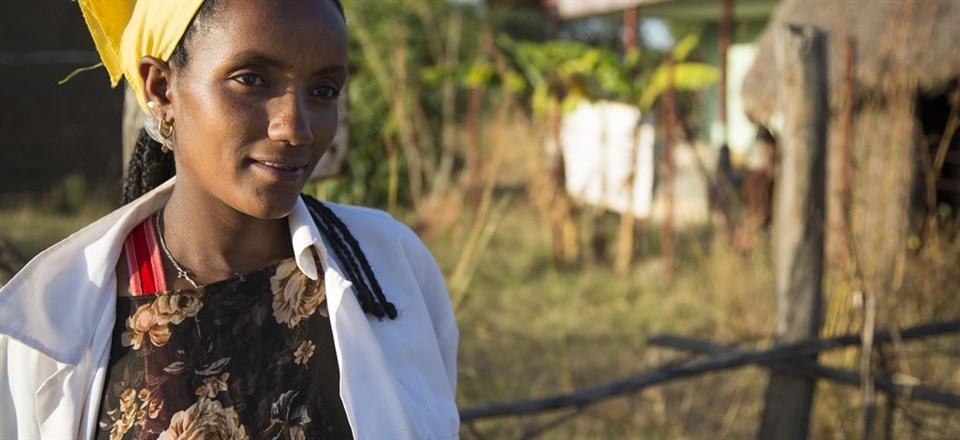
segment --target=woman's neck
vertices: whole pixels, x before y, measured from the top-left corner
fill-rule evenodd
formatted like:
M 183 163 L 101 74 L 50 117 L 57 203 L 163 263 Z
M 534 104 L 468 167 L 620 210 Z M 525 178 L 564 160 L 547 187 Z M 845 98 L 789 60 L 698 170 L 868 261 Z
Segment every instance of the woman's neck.
M 163 236 L 170 253 L 183 268 L 189 271 L 195 282 L 206 284 L 231 277 L 235 274 L 244 274 L 292 256 L 287 219 L 260 219 L 241 213 L 213 196 L 192 191 L 176 184 L 170 198 L 162 211 Z

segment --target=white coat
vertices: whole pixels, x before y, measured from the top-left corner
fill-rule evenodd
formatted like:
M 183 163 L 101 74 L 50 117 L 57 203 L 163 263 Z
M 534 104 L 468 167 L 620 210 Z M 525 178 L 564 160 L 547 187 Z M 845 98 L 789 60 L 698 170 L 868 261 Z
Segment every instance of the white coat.
M 411 230 L 379 210 L 328 204 L 358 239 L 388 299 L 398 308 L 397 320 L 379 320 L 364 313 L 342 271 L 330 252 L 301 199 L 288 216 L 293 253 L 302 272 L 315 280 L 319 274 L 308 247 L 314 246 L 320 256 L 340 374 L 341 397 L 355 439 L 457 439 L 460 421 L 455 403 L 457 343 L 459 335 L 443 279 L 431 255 Z M 115 267 L 128 232 L 164 205 L 176 180 L 172 179 L 146 195 L 95 222 L 38 255 L 0 291 L 0 439 L 91 439 L 95 432 L 115 319 L 117 289 Z

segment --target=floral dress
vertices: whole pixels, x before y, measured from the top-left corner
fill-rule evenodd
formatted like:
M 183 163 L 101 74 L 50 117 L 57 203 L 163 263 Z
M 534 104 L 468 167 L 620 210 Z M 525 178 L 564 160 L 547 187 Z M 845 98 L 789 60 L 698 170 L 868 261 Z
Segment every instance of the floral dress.
M 181 290 L 118 298 L 116 325 L 99 417 L 98 439 L 350 439 L 351 433 L 339 394 L 339 374 L 322 280 L 313 281 L 301 272 L 292 258 L 277 265 L 191 290 Z

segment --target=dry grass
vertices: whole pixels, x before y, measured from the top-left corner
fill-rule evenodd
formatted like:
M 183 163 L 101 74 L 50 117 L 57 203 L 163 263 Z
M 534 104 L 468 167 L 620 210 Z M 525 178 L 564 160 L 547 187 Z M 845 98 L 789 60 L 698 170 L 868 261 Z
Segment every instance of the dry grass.
M 60 213 L 34 205 L 23 205 L 15 208 L 0 210 L 0 234 L 13 245 L 22 258 L 27 259 L 31 258 L 44 249 L 64 238 L 109 212 L 112 208 L 106 203 L 95 203 L 72 213 Z
M 642 231 L 638 259 L 627 276 L 619 276 L 600 258 L 576 270 L 553 269 L 549 239 L 530 207 L 516 197 L 479 260 L 478 269 L 457 312 L 462 333 L 459 401 L 462 406 L 540 397 L 576 390 L 636 374 L 667 362 L 689 358 L 687 354 L 644 345 L 647 338 L 656 333 L 673 333 L 748 346 L 769 345 L 774 306 L 772 263 L 763 248 L 745 256 L 730 250 L 724 237 L 708 240 L 704 231 L 687 231 L 679 238 L 676 276 L 671 284 L 662 281 L 656 255 L 656 230 Z M 594 405 L 576 413 L 559 411 L 537 416 L 486 420 L 464 428 L 464 438 L 521 438 L 546 425 L 553 426 L 539 438 L 648 438 L 679 439 L 752 438 L 759 423 L 767 374 L 762 368 L 750 367 L 674 383 Z M 960 253 L 960 245 L 942 241 L 942 246 L 910 255 L 898 317 L 902 326 L 960 316 L 960 304 L 949 292 L 960 286 L 960 272 L 953 265 Z M 955 366 L 960 354 L 954 337 L 904 344 L 899 351 L 886 350 L 892 372 L 907 373 L 926 384 L 960 391 L 960 374 Z M 862 422 L 858 388 L 821 382 L 816 397 L 810 438 L 839 439 L 859 437 Z M 891 438 L 947 438 L 958 429 L 956 413 L 931 405 L 900 401 L 893 406 Z M 428 241 L 445 270 L 457 261 L 462 226 L 458 226 Z M 833 366 L 857 369 L 856 348 L 823 357 Z M 877 423 L 884 423 L 885 405 Z
M 640 252 L 644 256 L 627 276 L 617 275 L 610 265 L 597 261 L 578 270 L 557 270 L 552 265 L 550 243 L 530 207 L 517 203 L 505 214 L 479 264 L 473 281 L 457 311 L 462 333 L 460 366 L 460 405 L 466 405 L 544 396 L 574 390 L 631 375 L 685 355 L 645 346 L 647 336 L 657 333 L 675 333 L 726 341 L 749 341 L 767 333 L 773 308 L 771 267 L 763 252 L 744 257 L 717 245 L 715 255 L 704 252 L 709 246 L 702 231 L 691 231 L 679 240 L 677 276 L 672 284 L 663 282 L 655 252 L 657 231 L 644 231 Z M 644 438 L 718 438 L 739 438 L 750 435 L 756 415 L 764 376 L 760 370 L 750 368 L 692 380 L 605 402 L 584 410 L 545 434 L 545 438 L 622 438 L 627 434 L 644 433 Z M 500 419 L 476 424 L 478 429 L 491 438 L 516 438 L 555 417 L 566 417 L 562 412 L 538 417 Z M 428 243 L 446 270 L 457 257 L 459 231 L 455 228 L 444 236 L 437 236 Z

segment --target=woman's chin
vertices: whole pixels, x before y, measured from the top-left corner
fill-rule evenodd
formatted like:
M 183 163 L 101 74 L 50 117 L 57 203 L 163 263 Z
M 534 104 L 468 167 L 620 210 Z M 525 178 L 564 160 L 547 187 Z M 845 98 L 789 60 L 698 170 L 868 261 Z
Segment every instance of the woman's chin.
M 262 192 L 251 198 L 240 206 L 234 206 L 237 210 L 249 216 L 260 219 L 277 219 L 285 217 L 292 211 L 299 197 L 299 191 L 293 192 Z

